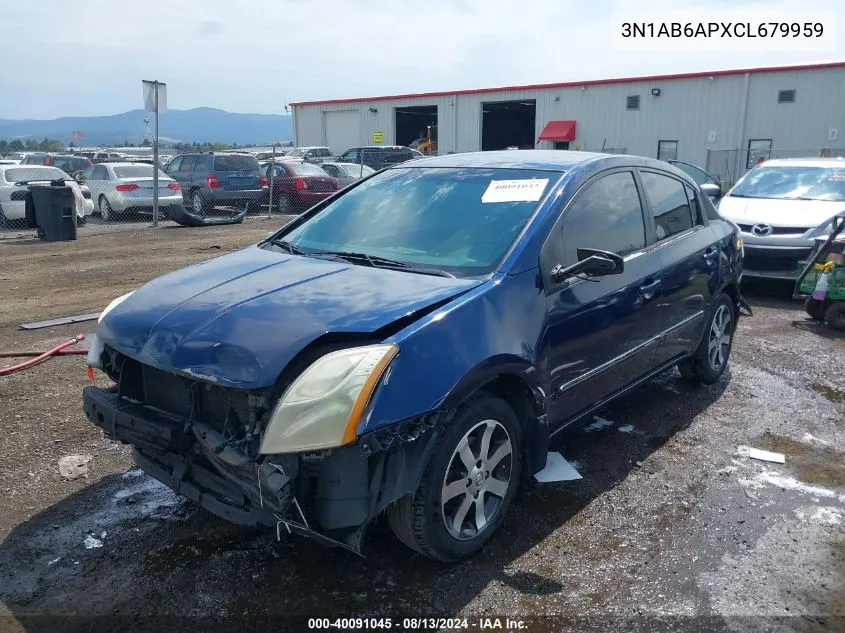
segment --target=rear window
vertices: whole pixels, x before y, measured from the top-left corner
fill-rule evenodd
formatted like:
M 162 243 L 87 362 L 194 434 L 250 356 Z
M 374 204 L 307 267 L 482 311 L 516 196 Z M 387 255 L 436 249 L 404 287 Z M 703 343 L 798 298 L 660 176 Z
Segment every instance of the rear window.
M 87 159 L 75 157 L 56 157 L 54 160 L 54 165 L 59 168 L 69 173 L 85 170 L 89 165 Z
M 249 171 L 258 174 L 260 170 L 260 166 L 255 158 L 250 156 L 236 155 L 224 155 L 222 156 L 215 156 L 214 163 L 214 170 L 223 172 L 236 171 Z
M 327 176 L 326 172 L 319 166 L 311 163 L 293 163 L 288 165 L 289 170 L 293 172 L 295 175 L 306 176 Z
M 52 167 L 34 168 L 21 167 L 5 170 L 5 180 L 11 183 L 18 182 L 49 181 L 59 179 L 69 179 L 69 175 L 60 169 Z
M 116 177 L 120 179 L 137 178 L 153 177 L 153 169 L 152 165 L 143 165 L 140 165 L 113 167 Z M 165 175 L 159 169 L 159 177 L 164 177 Z
M 328 157 L 332 156 L 331 151 L 327 148 L 317 148 L 311 151 L 311 155 L 317 157 Z

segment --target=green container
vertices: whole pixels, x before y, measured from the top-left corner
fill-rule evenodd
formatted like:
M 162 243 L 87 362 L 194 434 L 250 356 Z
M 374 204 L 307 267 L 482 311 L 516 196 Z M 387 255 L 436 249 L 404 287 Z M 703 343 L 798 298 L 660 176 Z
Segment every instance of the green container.
M 845 267 L 837 266 L 831 272 L 831 278 L 828 285 L 827 298 L 837 301 L 845 301 Z M 814 269 L 809 271 L 799 287 L 802 294 L 811 295 L 814 291 L 819 278 L 824 273 Z M 799 262 L 797 269 L 799 275 L 806 265 L 807 262 Z

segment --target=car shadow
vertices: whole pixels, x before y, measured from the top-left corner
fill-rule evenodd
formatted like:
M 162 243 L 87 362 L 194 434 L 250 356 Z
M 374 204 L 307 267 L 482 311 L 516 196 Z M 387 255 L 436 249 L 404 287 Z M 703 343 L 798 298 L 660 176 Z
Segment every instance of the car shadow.
M 188 617 L 239 618 L 240 625 L 257 631 L 249 619 L 291 616 L 434 614 L 442 617 L 457 614 L 491 583 L 502 583 L 522 596 L 521 603 L 531 610 L 531 600 L 572 590 L 544 575 L 543 561 L 532 559 L 540 542 L 564 559 L 569 551 L 596 549 L 595 543 L 580 543 L 584 531 L 575 529 L 582 509 L 619 483 L 721 396 L 730 379 L 729 373 L 713 386 L 691 386 L 673 369 L 600 412 L 601 418 L 571 426 L 554 438 L 552 447 L 577 467 L 584 479 L 562 483 L 526 486 L 515 501 L 500 533 L 477 556 L 453 566 L 437 563 L 402 546 L 381 520 L 368 531 L 364 559 L 339 549 L 325 549 L 308 540 L 282 534 L 278 543 L 271 531 L 234 526 L 176 498 L 170 491 L 138 471 L 108 477 L 51 506 L 13 530 L 0 548 L 0 569 L 8 570 L 0 596 L 22 631 L 91 631 L 96 623 L 121 628 L 118 619 L 173 614 Z M 66 613 L 69 604 L 80 618 L 50 617 Z M 89 535 L 96 540 L 90 550 L 82 543 Z M 534 571 L 523 571 L 521 560 L 526 558 Z M 595 556 L 608 555 L 600 547 Z

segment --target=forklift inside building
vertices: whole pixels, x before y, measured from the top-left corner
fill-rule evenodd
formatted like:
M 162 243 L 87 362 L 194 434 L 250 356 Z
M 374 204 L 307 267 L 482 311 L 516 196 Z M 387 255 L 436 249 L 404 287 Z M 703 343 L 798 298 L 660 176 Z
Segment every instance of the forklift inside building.
M 427 105 L 425 106 L 408 106 L 395 108 L 395 141 L 397 145 L 408 146 L 415 148 L 419 144 L 425 141 L 430 135 L 429 131 L 432 127 L 436 130 L 438 122 L 437 105 Z
M 534 149 L 535 141 L 536 100 L 528 100 L 493 102 L 482 103 L 482 137 L 481 147 L 482 151 L 500 150 L 509 148 Z

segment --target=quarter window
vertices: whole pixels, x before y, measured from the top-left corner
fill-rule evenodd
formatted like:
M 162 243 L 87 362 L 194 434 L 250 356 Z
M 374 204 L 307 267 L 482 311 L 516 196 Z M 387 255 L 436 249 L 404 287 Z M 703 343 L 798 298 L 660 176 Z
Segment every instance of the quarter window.
M 578 262 L 577 249 L 582 248 L 604 250 L 624 256 L 645 247 L 645 231 L 642 208 L 637 188 L 631 172 L 617 172 L 588 185 L 566 212 L 561 224 L 562 259 L 566 267 Z
M 655 233 L 658 241 L 663 240 L 682 232 L 691 229 L 694 225 L 693 215 L 688 197 L 682 182 L 670 177 L 651 172 L 642 172 L 642 180 L 645 192 L 653 213 L 655 224 Z

